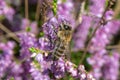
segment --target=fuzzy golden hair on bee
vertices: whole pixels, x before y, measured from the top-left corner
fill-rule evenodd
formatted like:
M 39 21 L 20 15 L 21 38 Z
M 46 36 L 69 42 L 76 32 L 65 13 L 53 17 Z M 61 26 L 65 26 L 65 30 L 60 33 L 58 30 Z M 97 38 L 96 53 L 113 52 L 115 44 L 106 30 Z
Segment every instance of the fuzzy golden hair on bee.
M 58 27 L 60 27 L 57 34 L 58 38 L 61 38 L 59 39 L 66 43 L 69 43 L 71 41 L 72 33 L 72 29 L 70 25 L 68 24 L 62 24 Z

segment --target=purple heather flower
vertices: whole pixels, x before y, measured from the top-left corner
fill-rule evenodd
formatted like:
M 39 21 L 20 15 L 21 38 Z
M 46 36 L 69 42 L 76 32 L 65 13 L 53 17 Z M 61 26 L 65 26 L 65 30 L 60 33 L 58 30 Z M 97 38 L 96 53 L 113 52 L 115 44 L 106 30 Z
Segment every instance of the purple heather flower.
M 41 67 L 41 71 L 45 72 L 43 71 L 49 69 L 51 68 L 51 64 L 54 62 L 50 60 L 47 60 L 43 57 L 46 57 L 44 55 L 39 53 L 36 57 L 36 59 L 40 64 Z
M 22 21 L 21 28 L 25 30 L 28 26 L 29 28 L 30 21 L 27 19 L 23 19 Z
M 66 67 L 67 72 L 72 73 L 70 74 L 74 77 L 77 77 L 78 73 L 77 69 L 75 68 L 72 62 L 67 61 L 65 65 Z
M 101 17 L 103 12 L 104 12 L 105 8 L 105 0 L 98 0 L 100 1 L 96 0 L 90 0 L 90 5 L 89 6 L 90 10 L 90 14 L 91 12 L 92 14 L 97 16 L 100 17 Z
M 45 23 L 44 23 L 42 27 L 43 27 L 44 34 L 48 37 L 50 37 L 52 39 L 56 39 L 56 35 L 57 36 L 55 32 L 59 31 L 58 30 L 59 24 L 56 18 L 52 17 L 54 18 L 51 18 L 50 20 Z
M 34 80 L 50 80 L 50 78 L 48 74 L 49 74 L 49 70 L 47 70 L 51 68 L 51 61 L 47 60 L 49 61 L 46 61 L 43 54 L 41 53 L 36 53 L 38 55 L 35 56 L 35 60 L 39 63 L 31 63 L 31 69 L 29 70 L 31 74 L 31 76 L 32 76 Z M 39 67 L 36 66 L 39 65 Z
M 115 35 L 120 29 L 120 22 L 116 20 L 112 20 L 112 21 L 107 22 L 107 24 L 101 26 L 96 32 L 94 37 L 92 38 L 91 43 L 89 48 L 89 52 L 93 54 L 92 55 L 89 59 L 88 57 L 88 63 L 92 65 L 93 69 L 93 71 L 91 72 L 95 78 L 99 80 L 102 76 L 104 77 L 102 78 L 107 78 L 103 76 L 103 75 L 107 75 L 109 73 L 105 73 L 103 74 L 102 68 L 106 66 L 104 64 L 108 63 L 107 62 L 107 60 L 103 58 L 106 56 L 109 56 L 108 51 L 105 49 L 108 44 L 110 44 L 110 40 L 114 37 L 112 36 Z M 106 19 L 108 16 L 110 15 L 106 15 Z M 117 76 L 117 74 L 113 75 L 116 76 Z M 106 68 L 105 68 L 106 70 L 108 69 Z M 115 27 L 113 26 L 116 25 Z M 110 57 L 109 60 L 110 62 Z
M 98 56 L 93 55 L 90 60 L 90 58 L 89 57 L 88 62 L 92 65 L 93 69 L 93 72 L 90 73 L 93 74 L 94 77 L 98 80 L 102 77 L 103 79 L 108 80 L 117 80 L 118 73 L 119 67 L 118 63 L 119 65 L 119 55 L 116 51 L 112 51 L 112 55 L 104 54 L 106 55 L 101 55 L 101 57 L 99 54 L 95 54 L 100 56 Z
M 41 50 L 47 50 L 48 51 L 53 50 L 54 46 L 55 45 L 51 44 L 51 41 L 46 37 L 43 37 L 39 38 L 39 46 Z
M 12 20 L 13 18 L 14 13 L 15 13 L 14 9 L 7 5 L 7 4 L 4 0 L 0 0 L 0 16 L 5 16 L 8 20 Z
M 30 27 L 30 32 L 34 33 L 35 34 L 39 33 L 38 32 L 37 23 L 35 22 L 31 22 L 27 19 L 24 19 L 22 20 L 21 29 L 26 31 L 28 27 L 29 29 Z
M 101 51 L 102 50 L 103 52 L 102 48 L 103 50 L 106 46 L 107 45 L 110 43 L 110 39 L 111 40 L 113 35 L 114 35 L 119 31 L 120 27 L 119 24 L 120 26 L 120 21 L 116 21 L 115 20 L 108 22 L 105 26 L 101 26 L 96 32 L 95 36 L 92 38 L 91 45 L 89 50 L 92 54 L 93 53 L 96 51 Z M 113 26 L 116 25 L 116 27 Z
M 65 61 L 60 58 L 58 61 L 54 61 L 52 65 L 51 66 L 51 71 L 54 75 L 56 79 L 59 79 L 65 76 Z
M 103 58 L 103 54 L 99 55 L 101 54 L 97 53 L 95 54 L 89 58 L 88 57 L 88 62 L 93 68 L 93 72 L 91 72 L 92 75 L 97 79 L 98 79 L 102 76 L 101 69 L 101 68 L 105 62 L 105 60 L 101 58 Z
M 23 69 L 21 65 L 21 64 L 14 62 L 13 61 L 7 69 L 8 70 L 10 70 L 6 72 L 9 74 L 7 75 L 7 79 L 9 79 L 13 77 L 14 79 L 18 80 L 22 80 L 22 75 L 21 74 L 23 73 Z
M 106 62 L 104 64 L 103 69 L 102 67 L 103 76 L 105 80 L 117 80 L 117 79 L 119 72 L 119 60 L 120 56 L 118 52 L 114 51 L 112 51 L 112 54 L 107 56 L 104 56 L 104 58 Z
M 74 35 L 73 33 L 73 37 L 74 45 L 73 50 L 76 51 L 80 49 L 84 48 L 85 44 L 85 42 L 87 38 L 89 31 L 90 28 L 92 23 L 92 18 L 88 16 L 82 16 L 82 20 L 83 19 L 81 24 L 77 27 L 76 27 Z
M 68 61 L 65 63 L 66 71 L 71 74 L 71 76 L 75 78 L 75 79 L 86 80 L 84 79 L 89 80 L 95 80 L 92 75 L 86 72 L 84 66 L 83 65 L 79 65 L 79 67 L 78 67 L 74 64 Z
M 37 69 L 32 65 L 31 64 L 31 68 L 30 71 L 33 79 L 36 80 L 51 80 L 49 76 L 48 75 L 44 75 L 41 71 Z
M 23 32 L 25 33 L 20 33 L 19 36 L 21 42 L 20 43 L 21 48 L 20 53 L 20 57 L 23 59 L 30 58 L 31 52 L 30 54 L 29 48 L 38 46 L 36 44 L 36 39 L 34 34 L 27 32 Z
M 114 12 L 111 10 L 107 11 L 106 10 L 105 16 L 106 20 L 111 20 L 113 16 Z
M 10 21 L 14 20 L 13 19 L 13 15 L 15 14 L 15 12 L 13 8 L 9 8 L 9 7 L 5 9 L 4 14 L 6 18 Z
M 0 50 L 3 52 L 0 52 L 0 78 L 4 77 L 6 74 L 7 69 L 11 63 L 12 62 L 13 54 L 13 52 L 14 54 L 13 49 L 15 45 L 15 43 L 11 41 L 10 41 L 6 43 L 0 43 Z
M 74 28 L 75 24 L 75 22 L 74 17 L 72 11 L 73 13 L 74 8 L 74 4 L 72 0 L 65 0 L 67 1 L 58 0 L 58 11 L 57 12 L 59 16 L 63 17 L 70 22 L 73 28 Z

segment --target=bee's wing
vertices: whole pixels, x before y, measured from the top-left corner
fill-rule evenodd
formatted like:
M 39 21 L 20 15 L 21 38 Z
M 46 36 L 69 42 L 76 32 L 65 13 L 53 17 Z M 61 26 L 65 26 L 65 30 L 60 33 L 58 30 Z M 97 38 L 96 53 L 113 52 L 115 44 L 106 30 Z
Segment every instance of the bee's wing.
M 71 59 L 71 51 L 70 44 L 68 44 L 67 47 L 66 52 L 65 50 L 66 59 L 70 61 Z

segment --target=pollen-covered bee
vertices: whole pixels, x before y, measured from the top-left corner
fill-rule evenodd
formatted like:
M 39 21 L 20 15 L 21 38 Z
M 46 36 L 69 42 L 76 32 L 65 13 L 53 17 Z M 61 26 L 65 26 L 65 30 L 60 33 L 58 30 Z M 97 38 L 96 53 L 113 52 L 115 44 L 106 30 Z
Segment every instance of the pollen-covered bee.
M 56 45 L 54 51 L 53 50 L 53 54 L 56 60 L 57 59 L 60 57 L 66 57 L 64 58 L 68 57 L 66 58 L 70 59 L 70 53 L 67 52 L 69 52 L 69 48 L 70 46 L 69 45 L 71 40 L 72 34 L 72 27 L 69 25 L 64 23 L 60 25 L 59 28 L 58 32 L 56 33 L 58 38 L 57 42 L 56 40 Z

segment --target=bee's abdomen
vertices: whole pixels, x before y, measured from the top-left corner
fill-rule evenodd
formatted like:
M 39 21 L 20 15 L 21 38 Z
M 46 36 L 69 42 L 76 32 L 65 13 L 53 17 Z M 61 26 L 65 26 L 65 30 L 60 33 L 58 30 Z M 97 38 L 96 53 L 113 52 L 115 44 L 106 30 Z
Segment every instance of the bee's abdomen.
M 59 45 L 55 52 L 55 54 L 54 54 L 57 59 L 60 57 L 66 56 L 65 55 L 64 50 L 65 52 L 65 46 L 64 45 L 60 45 L 60 47 Z

